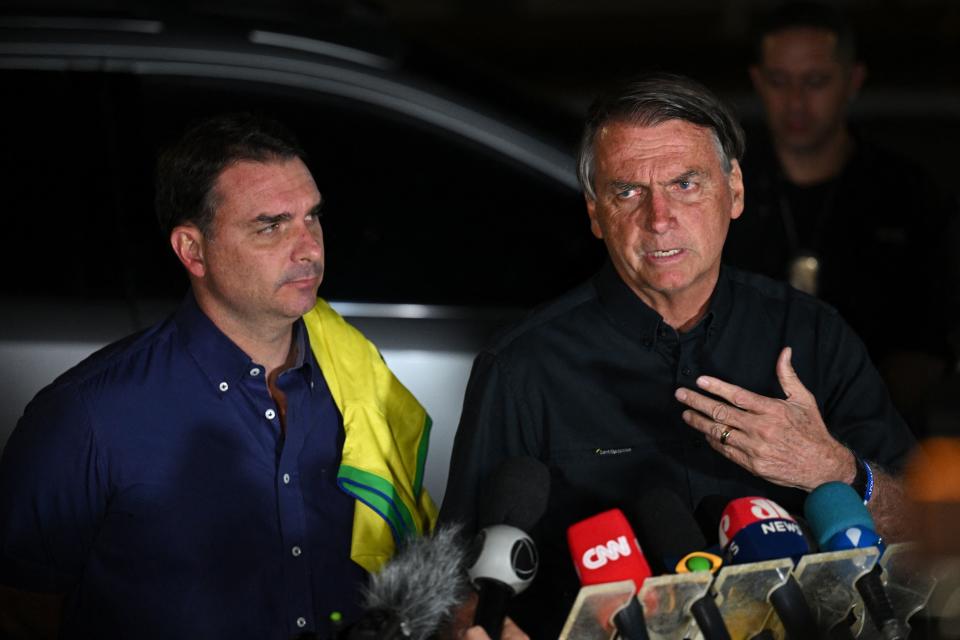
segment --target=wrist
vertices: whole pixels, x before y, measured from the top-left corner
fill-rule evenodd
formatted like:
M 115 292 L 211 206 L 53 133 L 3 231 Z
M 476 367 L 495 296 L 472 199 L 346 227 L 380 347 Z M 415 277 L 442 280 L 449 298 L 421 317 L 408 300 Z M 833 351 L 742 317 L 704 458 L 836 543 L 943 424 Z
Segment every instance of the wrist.
M 844 483 L 853 486 L 857 482 L 861 472 L 861 467 L 859 464 L 859 457 L 850 449 L 845 447 L 846 461 L 843 465 L 843 470 L 842 477 L 838 479 Z M 857 493 L 861 496 L 863 491 Z
M 865 505 L 869 503 L 873 495 L 874 489 L 874 474 L 871 465 L 865 460 L 854 454 L 856 469 L 856 474 L 852 482 L 848 483 L 858 495 L 862 498 Z
M 840 443 L 834 443 L 832 449 L 821 455 L 822 462 L 816 473 L 808 477 L 805 484 L 796 485 L 809 493 L 826 482 L 840 482 L 851 486 L 857 474 L 857 458 L 853 451 Z

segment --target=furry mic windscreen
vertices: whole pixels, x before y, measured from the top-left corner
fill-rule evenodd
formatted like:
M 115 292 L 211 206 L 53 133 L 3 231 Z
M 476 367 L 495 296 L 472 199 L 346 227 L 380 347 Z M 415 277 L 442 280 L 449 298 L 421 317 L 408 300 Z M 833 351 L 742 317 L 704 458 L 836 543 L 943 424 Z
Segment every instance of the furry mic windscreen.
M 466 545 L 460 534 L 460 526 L 439 526 L 431 535 L 409 538 L 381 571 L 371 576 L 365 595 L 365 607 L 368 611 L 377 610 L 394 614 L 400 621 L 405 636 L 414 640 L 427 640 L 451 620 L 455 611 L 465 603 L 471 591 L 465 569 Z

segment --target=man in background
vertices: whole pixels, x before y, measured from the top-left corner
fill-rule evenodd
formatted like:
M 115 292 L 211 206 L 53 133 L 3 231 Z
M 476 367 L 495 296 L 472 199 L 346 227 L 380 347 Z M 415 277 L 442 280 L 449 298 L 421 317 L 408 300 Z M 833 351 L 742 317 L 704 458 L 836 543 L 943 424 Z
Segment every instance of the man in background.
M 757 34 L 754 63 L 748 71 L 766 114 L 767 135 L 751 135 L 743 166 L 747 197 L 742 218 L 732 225 L 724 254 L 725 262 L 784 280 L 836 307 L 862 338 L 891 391 L 895 404 L 917 430 L 922 432 L 921 402 L 925 393 L 947 374 L 955 359 L 949 340 L 954 327 L 958 278 L 950 256 L 956 251 L 955 208 L 927 174 L 901 157 L 873 144 L 848 123 L 848 111 L 865 81 L 866 68 L 858 61 L 853 32 L 841 15 L 827 6 L 811 3 L 787 4 L 769 15 Z

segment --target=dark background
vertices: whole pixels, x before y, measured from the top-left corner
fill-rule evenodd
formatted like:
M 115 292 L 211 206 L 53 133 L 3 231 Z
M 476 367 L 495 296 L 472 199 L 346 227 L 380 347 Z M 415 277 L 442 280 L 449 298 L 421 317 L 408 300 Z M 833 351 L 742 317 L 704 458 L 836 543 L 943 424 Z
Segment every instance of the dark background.
M 86 0 L 82 2 L 5 0 L 0 7 L 20 12 L 53 13 L 82 6 L 85 13 L 183 21 L 241 20 L 281 28 L 288 26 L 322 35 L 336 33 L 387 53 L 418 74 L 501 103 L 512 111 L 539 119 L 572 145 L 578 132 L 579 120 L 594 93 L 615 79 L 643 70 L 668 70 L 694 76 L 731 101 L 748 124 L 760 122 L 761 115 L 745 71 L 751 55 L 751 29 L 757 17 L 778 3 L 761 0 L 667 0 L 302 0 L 248 0 L 193 2 Z M 960 141 L 960 4 L 954 0 L 833 0 L 832 4 L 847 14 L 858 34 L 860 52 L 869 72 L 865 89 L 853 109 L 853 116 L 875 137 L 929 167 L 950 190 L 958 167 L 952 150 Z
M 761 0 L 715 2 L 708 0 L 635 1 L 625 0 L 505 0 L 497 1 L 384 0 L 381 4 L 393 25 L 412 42 L 425 45 L 457 64 L 500 78 L 519 95 L 541 98 L 579 119 L 596 91 L 616 79 L 642 70 L 668 70 L 696 77 L 733 103 L 747 124 L 761 121 L 760 104 L 754 99 L 746 69 L 752 57 L 752 29 L 758 17 L 779 3 Z M 852 117 L 875 137 L 927 166 L 952 190 L 958 167 L 954 150 L 960 142 L 960 3 L 951 0 L 891 1 L 834 1 L 830 3 L 846 14 L 857 33 L 860 56 L 868 66 L 868 78 L 860 99 L 853 106 Z

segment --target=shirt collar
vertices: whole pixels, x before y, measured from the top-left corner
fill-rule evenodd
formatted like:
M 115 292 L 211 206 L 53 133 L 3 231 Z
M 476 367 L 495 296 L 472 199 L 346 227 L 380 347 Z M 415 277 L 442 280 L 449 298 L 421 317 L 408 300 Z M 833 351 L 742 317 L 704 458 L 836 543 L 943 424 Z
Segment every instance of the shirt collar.
M 260 370 L 259 375 L 263 375 L 264 367 L 260 364 L 255 362 L 220 330 L 200 308 L 191 290 L 185 297 L 174 317 L 178 330 L 183 337 L 187 349 L 213 385 L 221 391 L 224 383 L 229 387 L 237 384 L 255 368 Z M 312 380 L 314 359 L 310 357 L 306 329 L 301 318 L 293 324 L 292 345 L 297 351 L 297 356 L 293 364 L 287 371 L 291 371 L 303 368 L 308 381 Z
M 648 306 L 633 292 L 616 271 L 609 259 L 593 279 L 601 306 L 611 320 L 627 334 L 636 338 L 647 348 L 651 348 L 655 345 L 660 328 L 669 329 L 660 314 Z M 687 335 L 703 330 L 712 333 L 725 322 L 729 315 L 732 297 L 731 286 L 726 267 L 722 265 L 717 284 L 712 295 L 706 315 Z

